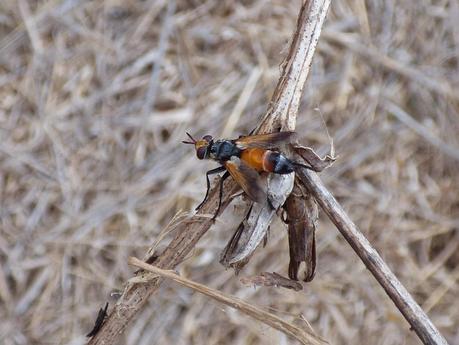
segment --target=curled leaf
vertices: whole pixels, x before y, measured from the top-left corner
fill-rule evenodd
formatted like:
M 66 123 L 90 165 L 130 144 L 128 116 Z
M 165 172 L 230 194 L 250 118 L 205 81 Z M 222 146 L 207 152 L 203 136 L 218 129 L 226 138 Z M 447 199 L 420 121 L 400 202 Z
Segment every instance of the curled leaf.
M 322 158 L 311 148 L 295 144 L 291 144 L 293 150 L 299 155 L 311 166 L 312 170 L 317 171 L 315 172 L 320 172 L 332 165 L 337 158 L 334 154 L 334 148 L 332 144 L 330 154 L 325 156 L 326 157 Z

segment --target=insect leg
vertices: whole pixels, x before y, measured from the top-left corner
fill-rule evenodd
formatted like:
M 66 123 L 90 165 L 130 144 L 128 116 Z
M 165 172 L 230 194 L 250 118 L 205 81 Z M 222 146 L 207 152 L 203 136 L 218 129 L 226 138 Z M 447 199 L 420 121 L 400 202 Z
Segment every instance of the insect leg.
M 219 198 L 219 202 L 218 207 L 212 219 L 215 220 L 219 212 L 221 206 L 223 194 L 223 184 L 224 182 L 230 175 L 228 171 L 226 171 L 224 175 L 221 177 L 220 182 Z
M 225 167 L 221 166 L 220 167 L 210 170 L 206 172 L 206 177 L 207 187 L 206 194 L 204 199 L 196 208 L 196 210 L 199 210 L 205 202 L 207 200 L 210 188 L 210 183 L 209 176 L 213 174 L 216 174 L 222 172 L 226 170 Z

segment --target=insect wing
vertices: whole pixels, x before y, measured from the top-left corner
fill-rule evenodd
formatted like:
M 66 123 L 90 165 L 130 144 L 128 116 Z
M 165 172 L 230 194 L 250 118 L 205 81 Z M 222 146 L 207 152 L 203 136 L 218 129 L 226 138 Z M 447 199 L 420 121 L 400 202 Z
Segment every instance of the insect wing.
M 259 203 L 263 203 L 267 201 L 267 194 L 264 188 L 259 175 L 256 170 L 253 169 L 246 164 L 237 157 L 233 157 L 233 158 L 225 163 L 225 167 L 230 174 L 234 179 L 241 187 L 248 196 L 252 200 Z
M 276 147 L 281 143 L 289 141 L 296 132 L 290 131 L 285 131 L 283 132 L 278 132 L 266 134 L 253 135 L 245 136 L 239 138 L 235 140 L 236 145 L 241 149 L 254 148 L 261 148 L 268 149 Z

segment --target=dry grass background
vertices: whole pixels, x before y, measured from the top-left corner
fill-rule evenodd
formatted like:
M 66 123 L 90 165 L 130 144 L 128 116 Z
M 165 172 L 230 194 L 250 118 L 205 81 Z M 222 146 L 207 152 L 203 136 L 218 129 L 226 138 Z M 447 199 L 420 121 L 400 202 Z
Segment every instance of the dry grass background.
M 161 0 L 35 1 L 2 1 L 0 13 L 0 344 L 83 344 L 100 306 L 133 275 L 126 258 L 132 255 L 141 257 L 177 212 L 190 212 L 205 194 L 205 171 L 215 164 L 197 161 L 191 147 L 180 144 L 186 133 L 234 136 L 251 131 L 266 109 L 299 11 L 299 1 L 179 1 L 174 5 Z M 301 141 L 323 153 L 327 150 L 328 140 L 322 118 L 333 136 L 339 160 L 321 177 L 451 344 L 459 344 L 459 92 L 459 5 L 455 0 L 410 2 L 349 0 L 333 2 L 306 87 L 297 127 Z M 335 344 L 416 344 L 420 342 L 385 294 L 329 221 L 321 216 L 318 234 L 318 273 L 302 292 L 244 286 L 235 275 L 218 264 L 219 254 L 239 220 L 236 206 L 232 206 L 200 242 L 196 251 L 179 269 L 184 276 L 239 297 L 302 325 L 301 314 L 319 334 Z M 174 283 L 166 282 L 123 336 L 122 344 L 290 344 L 284 335 Z M 259 250 L 240 275 L 248 276 L 265 271 L 287 272 L 288 251 L 285 225 L 274 222 L 267 247 Z

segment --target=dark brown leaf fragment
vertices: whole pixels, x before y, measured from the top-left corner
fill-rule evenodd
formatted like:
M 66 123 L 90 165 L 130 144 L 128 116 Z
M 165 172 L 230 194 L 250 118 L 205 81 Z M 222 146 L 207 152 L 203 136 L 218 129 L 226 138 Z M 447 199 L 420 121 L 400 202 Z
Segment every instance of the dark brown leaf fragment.
M 316 225 L 318 217 L 318 207 L 314 200 L 300 185 L 297 179 L 294 188 L 292 192 L 284 205 L 284 209 L 286 213 L 286 217 L 285 221 L 288 225 L 288 232 L 290 259 L 288 274 L 290 279 L 298 280 L 298 272 L 301 262 L 305 262 L 305 274 L 303 280 L 307 282 L 311 281 L 314 277 L 316 265 L 316 256 L 315 235 Z
M 100 308 L 98 313 L 93 329 L 85 336 L 88 337 L 92 337 L 96 335 L 98 333 L 102 326 L 106 316 L 107 316 L 107 311 L 109 303 L 107 301 L 104 308 Z

